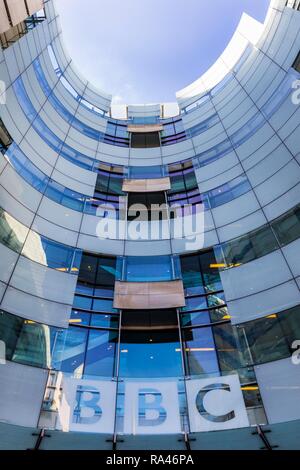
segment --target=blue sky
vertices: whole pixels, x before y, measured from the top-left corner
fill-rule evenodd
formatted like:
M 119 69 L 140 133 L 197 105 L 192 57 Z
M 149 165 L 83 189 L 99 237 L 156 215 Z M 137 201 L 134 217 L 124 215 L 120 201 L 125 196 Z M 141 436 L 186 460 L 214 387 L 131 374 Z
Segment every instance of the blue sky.
M 116 103 L 153 103 L 175 101 L 175 92 L 194 81 L 212 65 L 226 47 L 238 24 L 241 16 L 244 11 L 263 23 L 270 0 L 83 0 L 55 0 L 61 17 L 65 43 L 72 57 L 84 76 L 99 88 L 114 95 Z

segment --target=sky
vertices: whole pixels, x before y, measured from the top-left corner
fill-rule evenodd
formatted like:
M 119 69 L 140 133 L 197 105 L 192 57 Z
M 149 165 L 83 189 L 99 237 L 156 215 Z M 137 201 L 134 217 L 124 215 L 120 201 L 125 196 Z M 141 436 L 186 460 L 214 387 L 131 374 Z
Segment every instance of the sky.
M 61 18 L 65 44 L 74 62 L 84 76 L 98 88 L 114 96 L 113 102 L 117 104 L 133 104 L 175 102 L 175 93 L 195 80 L 207 70 L 217 59 L 226 47 L 236 29 L 243 11 L 263 23 L 270 0 L 56 0 L 56 6 Z

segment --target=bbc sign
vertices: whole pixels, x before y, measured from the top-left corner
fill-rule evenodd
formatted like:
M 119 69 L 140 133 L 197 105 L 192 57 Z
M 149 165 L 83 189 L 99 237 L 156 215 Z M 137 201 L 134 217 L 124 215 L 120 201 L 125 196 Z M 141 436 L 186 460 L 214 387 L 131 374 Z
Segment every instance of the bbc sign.
M 186 381 L 186 391 L 190 428 L 190 432 L 200 432 L 245 427 L 249 426 L 247 414 L 238 375 L 220 377 Z M 122 433 L 127 434 L 177 434 L 182 432 L 181 425 L 177 382 L 172 380 L 160 382 L 143 382 L 129 381 L 124 383 L 124 398 L 121 409 L 124 416 Z M 64 377 L 64 381 L 62 399 L 58 414 L 58 423 L 57 428 L 64 431 L 71 431 L 110 434 L 114 432 L 115 424 L 116 396 L 116 382 L 103 381 L 78 380 Z

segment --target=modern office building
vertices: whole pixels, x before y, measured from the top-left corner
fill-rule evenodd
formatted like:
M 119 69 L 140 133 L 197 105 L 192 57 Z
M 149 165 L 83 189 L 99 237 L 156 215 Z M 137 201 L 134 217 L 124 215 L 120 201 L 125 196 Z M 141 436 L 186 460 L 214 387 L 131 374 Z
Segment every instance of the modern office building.
M 111 96 L 95 89 L 78 71 L 63 45 L 63 34 L 53 1 L 0 0 L 0 383 L 0 449 L 300 449 L 300 54 L 300 1 L 272 0 L 264 25 L 244 14 L 230 43 L 215 64 L 194 83 L 177 93 L 177 112 L 171 116 L 168 105 L 129 105 L 123 118 L 116 118 L 111 108 Z

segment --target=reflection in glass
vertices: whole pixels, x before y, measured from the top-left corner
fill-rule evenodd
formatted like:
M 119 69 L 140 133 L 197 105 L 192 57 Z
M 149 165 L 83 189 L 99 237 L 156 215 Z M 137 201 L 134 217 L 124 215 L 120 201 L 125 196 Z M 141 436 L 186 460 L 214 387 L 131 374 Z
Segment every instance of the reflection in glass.
M 133 256 L 123 257 L 123 264 L 124 280 L 131 282 L 140 282 L 163 281 L 169 281 L 180 277 L 180 268 L 177 257 L 165 256 L 141 256 L 137 257 Z
M 84 375 L 103 376 L 114 376 L 115 353 L 118 336 L 118 332 L 95 330 L 90 330 L 89 335 L 86 354 L 84 371 Z
M 29 229 L 12 217 L 0 207 L 0 243 L 19 253 L 21 252 L 24 243 Z
M 212 330 L 209 326 L 201 328 L 190 329 L 188 328 L 183 330 L 184 354 L 185 358 L 186 370 L 187 375 L 196 375 L 200 376 L 206 374 L 218 373 L 219 369 L 218 361 L 216 351 Z
M 176 310 L 156 310 L 134 311 L 124 310 L 122 313 L 122 322 L 120 352 L 120 377 L 159 377 L 182 376 L 182 371 L 181 352 Z

